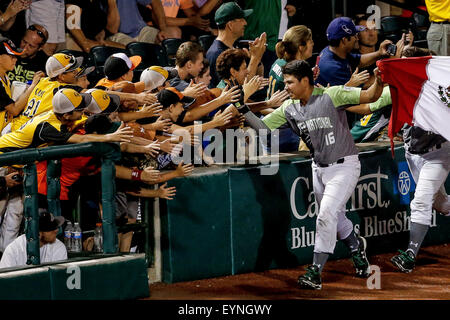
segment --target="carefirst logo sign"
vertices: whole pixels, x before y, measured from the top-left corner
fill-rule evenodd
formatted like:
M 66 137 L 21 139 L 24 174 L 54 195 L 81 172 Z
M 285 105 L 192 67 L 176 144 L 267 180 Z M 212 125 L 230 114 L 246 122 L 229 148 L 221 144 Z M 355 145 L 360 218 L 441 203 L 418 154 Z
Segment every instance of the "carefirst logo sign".
M 356 212 L 369 209 L 375 213 L 389 210 L 392 202 L 388 199 L 383 199 L 382 195 L 388 192 L 383 192 L 382 185 L 382 181 L 389 182 L 389 176 L 381 172 L 380 166 L 378 167 L 377 172 L 361 176 L 357 185 L 349 201 L 347 212 Z M 387 219 L 380 219 L 379 215 L 366 216 L 362 217 L 361 225 L 357 224 L 354 225 L 355 232 L 359 233 L 363 236 L 368 238 L 373 237 L 409 231 L 410 227 L 410 217 L 406 210 L 395 212 L 392 207 L 392 215 Z M 304 177 L 297 177 L 292 184 L 290 194 L 290 203 L 292 214 L 297 220 L 306 221 L 310 218 L 315 218 L 319 213 L 319 207 L 315 198 L 310 178 Z M 315 242 L 315 219 L 299 227 L 291 228 L 291 249 L 304 248 L 314 246 Z M 300 210 L 296 203 L 296 194 L 298 195 L 298 189 L 302 189 L 307 194 L 305 206 L 304 210 Z M 401 175 L 404 170 L 399 170 L 399 177 L 395 181 L 405 187 L 401 190 L 406 190 L 408 185 L 405 177 Z M 433 210 L 433 215 L 431 227 L 436 227 L 436 214 Z M 396 192 L 394 187 L 394 195 Z

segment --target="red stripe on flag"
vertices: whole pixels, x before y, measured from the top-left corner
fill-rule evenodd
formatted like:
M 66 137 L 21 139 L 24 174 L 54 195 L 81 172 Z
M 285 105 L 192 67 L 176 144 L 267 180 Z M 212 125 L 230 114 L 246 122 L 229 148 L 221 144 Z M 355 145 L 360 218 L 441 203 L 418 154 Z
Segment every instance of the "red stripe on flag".
M 380 71 L 383 82 L 389 83 L 392 101 L 392 110 L 388 130 L 388 134 L 391 141 L 391 148 L 393 154 L 393 138 L 398 133 L 405 123 L 412 125 L 413 116 L 415 104 L 421 93 L 424 82 L 428 80 L 426 68 L 431 56 L 426 57 L 419 57 L 399 59 L 387 59 L 378 61 L 377 65 Z

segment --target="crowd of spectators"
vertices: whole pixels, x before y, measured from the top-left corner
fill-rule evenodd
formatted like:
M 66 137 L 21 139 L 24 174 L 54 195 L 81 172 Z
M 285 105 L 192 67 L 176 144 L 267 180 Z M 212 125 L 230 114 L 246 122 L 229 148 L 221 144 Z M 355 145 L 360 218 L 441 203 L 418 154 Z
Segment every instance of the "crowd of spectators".
M 202 152 L 211 140 L 199 141 L 194 134 L 194 124 L 201 120 L 201 131 L 234 129 L 248 127 L 238 107 L 245 104 L 258 116 L 268 115 L 290 98 L 283 81 L 283 66 L 290 61 L 318 59 L 312 64 L 315 85 L 323 87 L 341 85 L 368 88 L 374 81 L 373 71 L 377 60 L 401 56 L 403 51 L 414 47 L 414 33 L 403 34 L 397 43 L 382 38 L 369 16 L 362 14 L 353 18 L 343 17 L 330 20 L 326 36 L 330 44 L 322 48 L 314 48 L 314 30 L 304 25 L 292 25 L 292 18 L 299 10 L 296 1 L 251 0 L 233 1 L 209 0 L 37 0 L 0 1 L 0 31 L 3 35 L 0 45 L 0 116 L 1 122 L 0 153 L 29 148 L 40 148 L 52 145 L 92 142 L 110 142 L 120 144 L 122 159 L 116 163 L 116 222 L 119 226 L 137 222 L 140 198 L 174 199 L 176 190 L 166 184 L 170 179 L 188 176 L 193 172 L 194 164 L 174 163 L 173 159 L 189 149 L 196 150 L 192 157 L 199 157 L 201 165 L 213 165 L 215 161 Z M 91 231 L 101 219 L 99 161 L 91 156 L 62 159 L 60 196 L 63 218 L 74 221 L 73 209 L 80 198 L 82 207 L 90 207 L 81 228 Z M 6 253 L 7 248 L 23 231 L 23 191 L 21 187 L 22 171 L 21 167 L 7 167 L 0 174 L 1 208 L 0 251 Z M 347 117 L 355 141 L 376 141 L 387 124 L 390 99 L 384 99 L 369 118 Z M 162 47 L 166 39 L 182 39 L 175 56 L 175 66 L 161 65 L 144 65 L 144 58 L 126 51 L 130 42 L 149 43 Z M 297 151 L 303 147 L 299 138 L 286 126 L 280 128 L 279 150 L 283 152 Z M 47 207 L 46 161 L 38 163 L 39 205 L 44 211 Z M 114 49 L 101 66 L 92 64 L 92 49 L 99 47 Z M 130 252 L 133 232 L 120 235 L 119 251 Z M 55 223 L 45 212 L 43 219 L 47 224 L 41 243 L 46 244 L 45 232 L 53 232 L 62 222 Z M 447 27 L 450 18 L 431 13 L 430 18 L 441 17 L 441 26 Z M 205 35 L 211 36 L 211 43 L 206 47 L 198 41 Z M 397 49 L 393 55 L 388 49 L 392 44 Z M 449 55 L 440 44 L 440 54 Z M 369 130 L 377 125 L 376 132 Z

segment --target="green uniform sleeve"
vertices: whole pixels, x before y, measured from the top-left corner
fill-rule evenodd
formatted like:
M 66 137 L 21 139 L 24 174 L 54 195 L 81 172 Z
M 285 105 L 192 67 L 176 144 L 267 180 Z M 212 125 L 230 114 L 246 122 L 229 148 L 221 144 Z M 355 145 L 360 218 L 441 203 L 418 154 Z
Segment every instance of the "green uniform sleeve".
M 378 100 L 370 104 L 369 105 L 370 110 L 373 112 L 374 112 L 382 108 L 392 104 L 392 101 L 389 86 L 385 86 L 387 87 L 384 87 L 382 94 Z
M 352 105 L 356 105 L 360 104 L 360 98 L 361 88 L 344 86 L 335 86 L 325 89 L 324 94 L 327 94 L 331 99 L 335 107 L 338 108 L 344 106 Z
M 293 99 L 288 99 L 290 100 L 285 101 L 281 106 L 274 111 L 268 115 L 264 117 L 262 121 L 272 130 L 274 130 L 280 127 L 286 123 L 287 121 L 285 115 L 285 110 L 287 106 L 293 103 Z

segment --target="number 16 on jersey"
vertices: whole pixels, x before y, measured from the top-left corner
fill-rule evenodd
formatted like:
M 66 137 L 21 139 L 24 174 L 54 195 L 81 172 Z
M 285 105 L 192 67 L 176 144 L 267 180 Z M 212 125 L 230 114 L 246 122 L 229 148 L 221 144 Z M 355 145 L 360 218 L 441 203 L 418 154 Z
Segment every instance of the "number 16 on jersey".
M 335 133 L 331 132 L 325 135 L 325 141 L 327 146 L 335 143 L 335 139 L 334 134 Z

